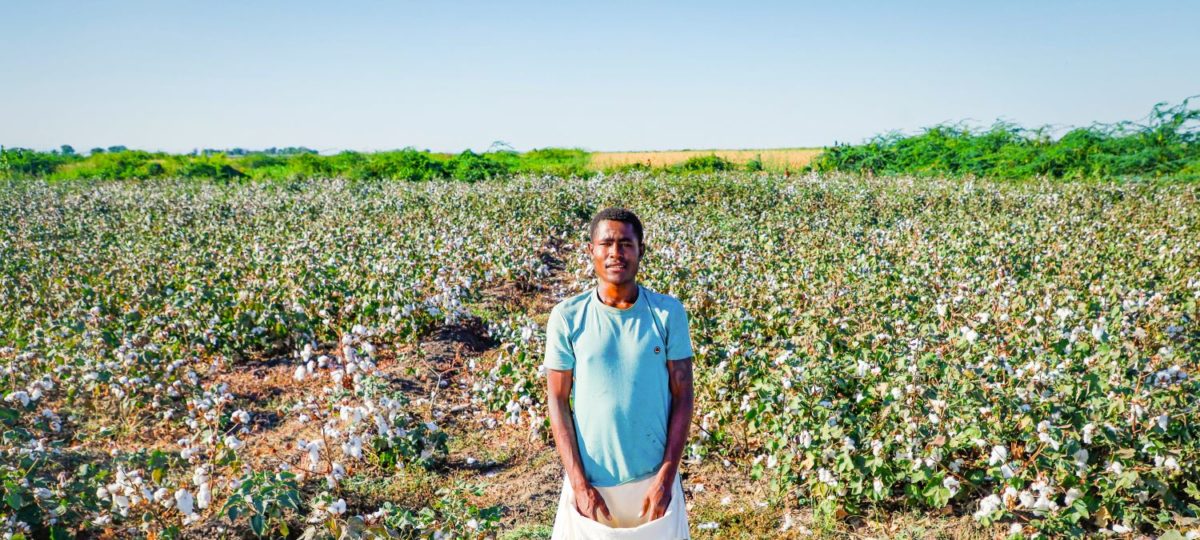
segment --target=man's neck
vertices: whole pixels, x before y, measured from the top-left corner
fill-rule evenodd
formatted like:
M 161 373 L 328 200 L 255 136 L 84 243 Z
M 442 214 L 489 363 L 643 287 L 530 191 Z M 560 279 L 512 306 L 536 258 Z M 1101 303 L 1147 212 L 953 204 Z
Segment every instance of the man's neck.
M 602 303 L 618 309 L 627 309 L 633 306 L 638 297 L 639 289 L 636 280 L 621 284 L 608 283 L 601 281 L 597 286 L 597 294 Z

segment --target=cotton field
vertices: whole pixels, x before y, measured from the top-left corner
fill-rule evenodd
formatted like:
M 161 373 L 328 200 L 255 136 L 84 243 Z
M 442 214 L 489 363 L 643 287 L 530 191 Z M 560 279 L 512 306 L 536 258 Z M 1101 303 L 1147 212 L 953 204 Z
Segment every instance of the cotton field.
M 526 177 L 480 183 L 307 181 L 271 183 L 226 183 L 176 180 L 54 183 L 12 180 L 0 193 L 0 496 L 0 531 L 8 538 L 36 536 L 257 536 L 499 538 L 515 519 L 504 504 L 486 504 L 492 477 L 435 486 L 423 500 L 364 491 L 361 484 L 396 485 L 417 474 L 449 478 L 453 464 L 479 465 L 454 441 L 470 432 L 517 433 L 540 445 L 549 442 L 540 365 L 546 306 L 593 283 L 582 249 L 591 212 L 606 205 L 628 206 L 645 221 L 648 249 L 640 277 L 645 286 L 680 298 L 688 310 L 696 353 L 696 420 L 682 473 L 707 467 L 737 471 L 763 488 L 781 534 L 794 534 L 791 511 L 802 508 L 835 520 L 900 508 L 959 515 L 1000 534 L 1192 533 L 1200 516 L 1200 381 L 1200 186 L 1184 184 L 996 183 L 986 181 L 834 176 L 728 175 L 599 176 L 588 180 Z M 425 356 L 422 345 L 464 328 L 478 328 L 481 351 Z M 695 533 L 726 533 L 718 515 Z M 412 389 L 421 370 L 432 372 L 427 391 Z

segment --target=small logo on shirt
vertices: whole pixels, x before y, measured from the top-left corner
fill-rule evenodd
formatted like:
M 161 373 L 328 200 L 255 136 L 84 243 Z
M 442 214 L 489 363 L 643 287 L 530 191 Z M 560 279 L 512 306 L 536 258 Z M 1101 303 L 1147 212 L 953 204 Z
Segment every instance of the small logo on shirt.
M 658 346 L 656 346 L 653 351 L 656 355 L 660 353 L 661 352 L 661 348 Z

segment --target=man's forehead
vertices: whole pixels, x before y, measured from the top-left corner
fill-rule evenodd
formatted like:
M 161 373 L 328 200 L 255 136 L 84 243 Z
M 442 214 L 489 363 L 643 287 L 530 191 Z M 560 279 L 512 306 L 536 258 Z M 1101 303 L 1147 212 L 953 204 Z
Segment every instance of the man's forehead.
M 635 231 L 632 224 L 626 222 L 613 220 L 602 220 L 597 223 L 595 234 L 595 239 L 613 239 L 632 238 L 636 237 Z

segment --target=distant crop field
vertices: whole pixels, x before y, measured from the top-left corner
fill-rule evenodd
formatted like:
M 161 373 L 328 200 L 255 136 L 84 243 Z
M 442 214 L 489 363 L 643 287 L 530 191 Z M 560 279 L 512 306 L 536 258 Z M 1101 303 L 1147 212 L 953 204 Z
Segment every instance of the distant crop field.
M 599 170 L 635 164 L 646 165 L 650 167 L 660 167 L 676 165 L 694 157 L 714 155 L 742 166 L 757 156 L 762 160 L 764 168 L 771 170 L 797 170 L 809 164 L 822 150 L 818 148 L 786 148 L 782 149 L 738 150 L 692 150 L 613 152 L 596 152 L 591 155 L 590 169 Z

